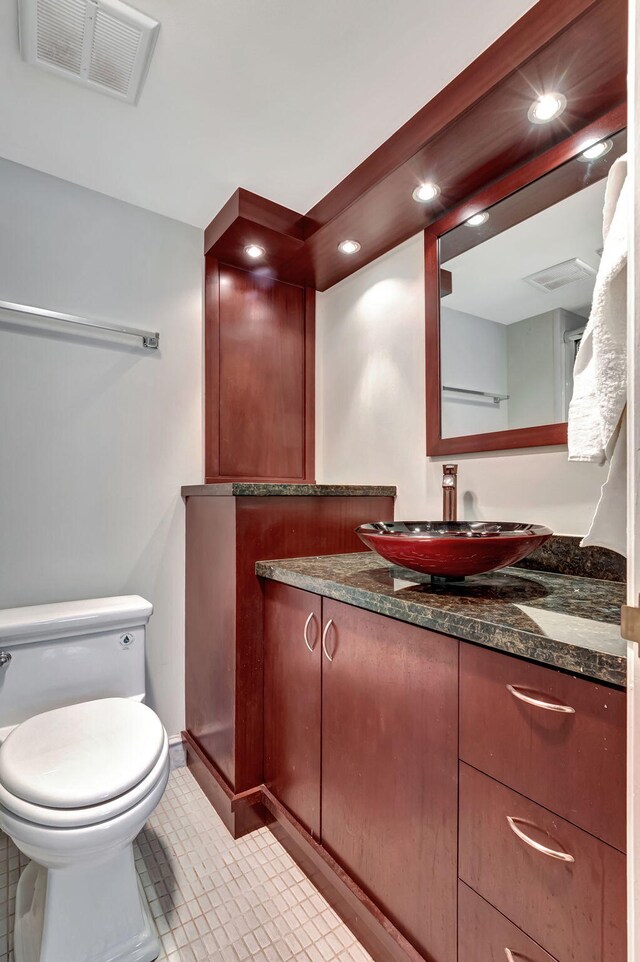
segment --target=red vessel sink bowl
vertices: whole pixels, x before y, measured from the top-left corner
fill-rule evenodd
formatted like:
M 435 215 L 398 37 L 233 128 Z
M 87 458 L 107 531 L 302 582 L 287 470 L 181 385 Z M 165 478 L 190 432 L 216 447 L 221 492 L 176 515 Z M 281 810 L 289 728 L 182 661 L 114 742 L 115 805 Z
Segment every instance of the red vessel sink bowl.
M 512 565 L 529 555 L 552 535 L 552 530 L 540 525 L 515 523 L 493 523 L 435 522 L 380 522 L 361 525 L 355 531 L 367 546 L 395 565 L 434 577 L 459 579 Z

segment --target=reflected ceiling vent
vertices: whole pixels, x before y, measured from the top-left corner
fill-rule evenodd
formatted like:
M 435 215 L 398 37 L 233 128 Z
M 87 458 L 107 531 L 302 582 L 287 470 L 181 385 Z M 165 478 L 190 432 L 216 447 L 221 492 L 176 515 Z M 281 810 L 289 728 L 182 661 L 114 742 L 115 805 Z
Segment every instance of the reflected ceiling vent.
M 563 287 L 580 280 L 591 279 L 596 275 L 596 270 L 578 258 L 574 258 L 539 271 L 522 279 L 538 290 L 548 293 L 554 292 Z
M 23 60 L 129 103 L 136 102 L 145 79 L 160 23 L 119 0 L 19 0 L 20 47 Z

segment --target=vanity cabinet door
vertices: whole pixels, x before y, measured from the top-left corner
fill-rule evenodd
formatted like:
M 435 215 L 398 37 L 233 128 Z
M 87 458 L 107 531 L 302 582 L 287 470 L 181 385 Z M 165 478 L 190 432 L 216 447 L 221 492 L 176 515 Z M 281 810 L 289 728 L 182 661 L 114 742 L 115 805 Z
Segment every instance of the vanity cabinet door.
M 321 598 L 317 595 L 268 580 L 264 586 L 265 597 L 264 616 L 264 680 L 265 784 L 311 834 L 318 838 L 320 833 L 321 649 L 320 639 L 321 617 Z
M 322 844 L 425 958 L 437 962 L 456 962 L 457 815 L 457 694 L 458 644 L 454 639 L 324 598 L 322 774 Z

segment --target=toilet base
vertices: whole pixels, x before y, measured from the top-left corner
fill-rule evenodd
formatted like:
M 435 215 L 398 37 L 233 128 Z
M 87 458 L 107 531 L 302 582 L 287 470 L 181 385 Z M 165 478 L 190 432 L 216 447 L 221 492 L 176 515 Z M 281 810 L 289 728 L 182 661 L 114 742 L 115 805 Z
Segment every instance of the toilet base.
M 78 864 L 58 869 L 47 869 L 32 860 L 23 871 L 17 886 L 14 938 L 14 962 L 153 962 L 160 953 L 160 944 L 144 891 L 136 873 L 132 848 L 130 844 L 98 864 Z

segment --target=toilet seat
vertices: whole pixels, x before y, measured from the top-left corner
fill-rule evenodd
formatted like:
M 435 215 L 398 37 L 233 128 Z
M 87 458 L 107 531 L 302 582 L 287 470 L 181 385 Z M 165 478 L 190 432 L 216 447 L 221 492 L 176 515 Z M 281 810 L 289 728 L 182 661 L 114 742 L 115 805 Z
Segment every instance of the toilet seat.
M 0 805 L 26 821 L 45 826 L 67 828 L 96 824 L 119 815 L 134 806 L 150 792 L 164 775 L 168 757 L 168 739 L 161 722 L 152 710 L 138 702 L 123 698 L 109 698 L 64 707 L 32 717 L 14 729 L 0 747 Z

